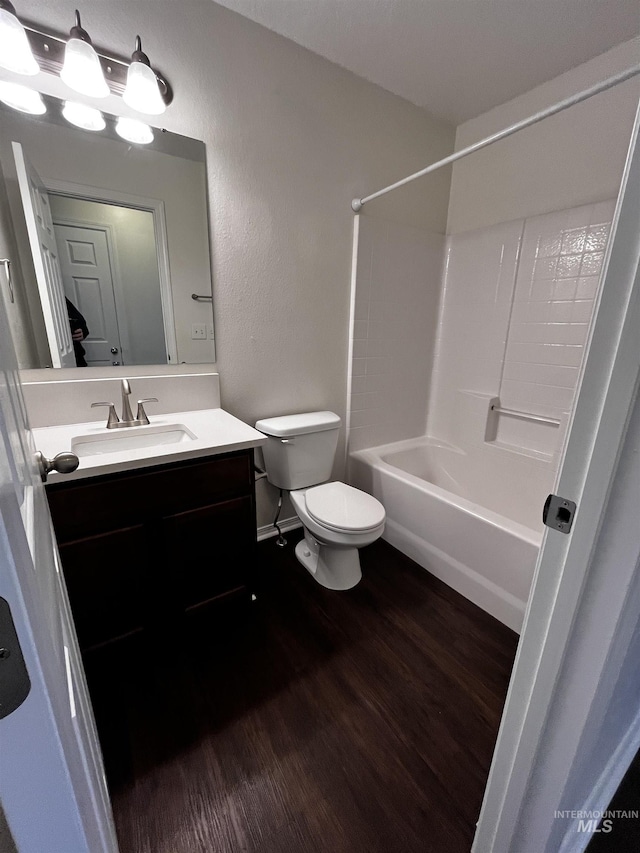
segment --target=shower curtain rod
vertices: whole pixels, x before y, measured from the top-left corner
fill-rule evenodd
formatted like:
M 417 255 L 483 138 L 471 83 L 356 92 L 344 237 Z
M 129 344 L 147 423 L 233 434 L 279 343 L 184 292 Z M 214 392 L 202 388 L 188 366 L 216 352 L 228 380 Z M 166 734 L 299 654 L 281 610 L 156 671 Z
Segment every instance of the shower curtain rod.
M 469 146 L 385 188 L 359 199 L 353 199 L 351 206 L 353 211 L 357 213 L 361 210 L 364 204 L 432 172 L 513 134 L 536 123 L 617 85 L 640 73 L 640 65 L 636 65 L 600 82 L 541 111 Z

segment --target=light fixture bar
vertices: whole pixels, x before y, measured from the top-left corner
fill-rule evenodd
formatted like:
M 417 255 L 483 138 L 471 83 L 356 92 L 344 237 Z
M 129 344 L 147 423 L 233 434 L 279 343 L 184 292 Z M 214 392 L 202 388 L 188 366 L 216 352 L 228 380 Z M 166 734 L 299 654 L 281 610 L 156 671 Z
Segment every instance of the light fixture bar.
M 31 49 L 39 64 L 41 70 L 48 73 L 59 75 L 64 63 L 66 45 L 68 37 L 45 32 L 22 21 Z M 121 96 L 125 92 L 130 61 L 105 54 L 96 49 L 108 86 L 113 93 Z M 158 81 L 159 89 L 165 104 L 170 104 L 173 98 L 173 93 L 167 81 L 154 69 Z

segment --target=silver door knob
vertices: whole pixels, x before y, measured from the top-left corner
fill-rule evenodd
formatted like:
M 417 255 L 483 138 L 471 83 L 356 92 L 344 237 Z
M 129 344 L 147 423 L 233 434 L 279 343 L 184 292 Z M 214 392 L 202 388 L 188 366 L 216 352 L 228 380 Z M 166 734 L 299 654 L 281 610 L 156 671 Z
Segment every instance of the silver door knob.
M 63 452 L 59 453 L 52 459 L 45 458 L 41 452 L 37 450 L 36 455 L 36 460 L 38 464 L 40 475 L 43 482 L 46 482 L 49 473 L 54 470 L 62 474 L 67 474 L 76 470 L 79 466 L 79 459 L 73 452 Z
M 112 355 L 113 354 L 117 354 L 118 352 L 118 348 L 116 347 L 111 347 L 110 351 Z

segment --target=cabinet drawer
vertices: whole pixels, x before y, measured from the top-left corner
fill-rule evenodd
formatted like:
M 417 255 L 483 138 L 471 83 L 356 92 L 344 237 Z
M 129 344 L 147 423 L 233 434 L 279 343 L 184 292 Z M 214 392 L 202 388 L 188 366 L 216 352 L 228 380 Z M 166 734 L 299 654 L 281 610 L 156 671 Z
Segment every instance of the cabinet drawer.
M 248 451 L 151 469 L 104 476 L 94 479 L 50 486 L 47 491 L 56 534 L 60 543 L 90 534 L 144 522 L 159 516 L 210 504 L 232 494 L 251 493 L 253 486 L 251 456 Z

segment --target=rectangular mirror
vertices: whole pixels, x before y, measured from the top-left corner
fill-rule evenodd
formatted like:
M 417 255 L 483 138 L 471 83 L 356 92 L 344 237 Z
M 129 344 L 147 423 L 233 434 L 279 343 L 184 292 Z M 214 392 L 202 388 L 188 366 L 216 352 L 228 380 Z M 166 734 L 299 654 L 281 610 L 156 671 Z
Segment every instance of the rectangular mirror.
M 43 95 L 47 110 L 43 116 L 25 115 L 0 104 L 0 256 L 11 262 L 0 265 L 0 290 L 11 325 L 21 368 L 212 363 L 215 359 L 205 146 L 202 142 L 152 127 L 154 139 L 148 144 L 131 144 L 116 134 L 116 117 L 104 115 L 105 128 L 88 132 L 68 123 L 62 115 L 63 101 Z

